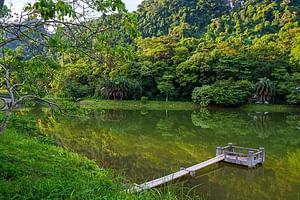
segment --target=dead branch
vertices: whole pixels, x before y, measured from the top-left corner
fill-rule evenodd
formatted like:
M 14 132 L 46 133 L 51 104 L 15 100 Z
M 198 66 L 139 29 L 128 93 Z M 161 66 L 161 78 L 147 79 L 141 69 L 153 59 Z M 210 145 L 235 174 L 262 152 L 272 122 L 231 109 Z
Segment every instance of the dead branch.
M 3 134 L 5 129 L 6 129 L 7 126 L 11 116 L 11 112 L 7 111 L 5 115 L 5 117 L 3 121 L 1 122 L 0 129 L 0 135 L 2 135 Z
M 49 106 L 53 106 L 57 107 L 61 112 L 61 110 L 60 106 L 53 102 L 46 100 L 34 95 L 25 95 L 21 97 L 15 102 L 15 106 L 19 105 L 25 101 L 28 100 L 35 100 L 43 102 L 49 105 Z
M 11 114 L 16 108 L 27 100 L 35 100 L 43 102 L 47 104 L 51 107 L 53 106 L 57 107 L 60 111 L 61 113 L 61 110 L 59 106 L 57 104 L 50 101 L 46 100 L 34 95 L 26 95 L 22 96 L 18 99 L 16 99 L 14 94 L 15 92 L 15 88 L 22 85 L 23 84 L 14 84 L 12 85 L 10 81 L 10 76 L 9 69 L 3 65 L 1 63 L 0 65 L 5 74 L 6 88 L 7 91 L 10 97 L 8 98 L 1 98 L 1 99 L 5 104 L 5 105 L 0 111 L 5 111 L 5 117 L 0 126 L 0 135 L 3 134 L 3 133 L 6 128 L 10 118 Z

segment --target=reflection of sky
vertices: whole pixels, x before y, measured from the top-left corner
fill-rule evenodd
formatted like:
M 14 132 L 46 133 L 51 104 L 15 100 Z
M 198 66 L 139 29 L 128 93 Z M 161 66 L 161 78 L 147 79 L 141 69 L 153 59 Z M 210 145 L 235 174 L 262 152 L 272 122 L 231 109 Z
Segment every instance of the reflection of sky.
M 36 1 L 34 0 L 5 0 L 6 4 L 11 4 L 13 5 L 13 9 L 15 13 L 16 12 L 19 13 L 22 9 L 25 4 L 31 2 L 31 3 Z M 140 4 L 142 0 L 123 0 L 123 3 L 124 1 L 126 5 L 129 10 L 132 11 L 136 10 L 138 4 Z

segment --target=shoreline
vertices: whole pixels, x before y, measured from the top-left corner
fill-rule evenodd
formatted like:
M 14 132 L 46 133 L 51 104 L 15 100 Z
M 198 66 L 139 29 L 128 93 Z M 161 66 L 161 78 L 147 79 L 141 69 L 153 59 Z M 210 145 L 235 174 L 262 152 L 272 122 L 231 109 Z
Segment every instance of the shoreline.
M 237 107 L 226 107 L 210 106 L 206 108 L 202 108 L 198 105 L 192 102 L 184 101 L 167 101 L 169 102 L 161 101 L 147 101 L 145 104 L 140 101 L 130 100 L 102 100 L 90 99 L 86 99 L 76 102 L 80 108 L 89 109 L 109 109 L 132 110 L 161 110 L 180 111 L 184 110 L 189 111 L 201 109 L 208 109 L 217 110 L 221 109 L 232 110 L 237 110 L 249 112 L 300 112 L 300 106 L 289 105 L 281 104 L 268 104 L 270 105 L 262 104 L 247 104 Z

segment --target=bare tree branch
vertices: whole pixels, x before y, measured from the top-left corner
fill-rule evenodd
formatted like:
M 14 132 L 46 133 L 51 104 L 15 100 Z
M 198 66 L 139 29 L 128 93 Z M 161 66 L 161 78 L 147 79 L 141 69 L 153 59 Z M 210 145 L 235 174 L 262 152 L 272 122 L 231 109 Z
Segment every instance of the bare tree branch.
M 21 97 L 18 99 L 15 98 L 14 91 L 15 93 L 14 89 L 23 84 L 16 84 L 12 85 L 10 81 L 10 76 L 9 69 L 5 66 L 1 64 L 0 65 L 5 74 L 6 90 L 7 90 L 10 97 L 8 98 L 1 98 L 5 105 L 0 111 L 5 111 L 5 117 L 0 126 L 0 135 L 3 134 L 3 133 L 6 128 L 10 118 L 11 114 L 14 109 L 18 108 L 18 106 L 24 102 L 24 101 L 34 99 L 32 100 L 37 100 L 48 104 L 49 106 L 53 106 L 57 107 L 60 111 L 61 113 L 61 110 L 59 106 L 57 104 L 50 101 L 46 100 L 34 95 L 25 95 Z
M 9 69 L 7 69 L 4 65 L 0 64 L 1 68 L 4 70 L 5 74 L 6 84 L 6 88 L 10 96 L 11 100 L 11 105 L 9 105 L 9 109 L 10 111 L 11 107 L 15 102 L 15 98 L 11 83 L 10 82 L 10 76 Z
M 11 116 L 11 112 L 7 111 L 5 114 L 5 117 L 0 126 L 0 134 L 1 136 L 6 128 Z
M 41 98 L 37 96 L 33 95 L 25 95 L 21 97 L 15 102 L 15 106 L 16 106 L 22 103 L 27 100 L 31 100 L 31 99 L 40 101 L 45 103 L 49 105 L 49 106 L 53 106 L 57 107 L 61 112 L 60 106 L 55 103 L 52 102 Z

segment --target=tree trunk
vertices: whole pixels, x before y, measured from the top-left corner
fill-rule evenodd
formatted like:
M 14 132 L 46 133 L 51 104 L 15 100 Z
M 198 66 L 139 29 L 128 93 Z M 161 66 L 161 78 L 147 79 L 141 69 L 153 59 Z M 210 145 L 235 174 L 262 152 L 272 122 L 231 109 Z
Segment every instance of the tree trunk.
M 6 128 L 8 123 L 11 116 L 11 112 L 9 111 L 7 111 L 4 119 L 2 122 L 1 126 L 0 127 L 0 135 L 3 134 L 3 133 Z
M 166 102 L 168 102 L 168 93 L 166 93 Z

